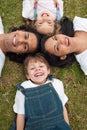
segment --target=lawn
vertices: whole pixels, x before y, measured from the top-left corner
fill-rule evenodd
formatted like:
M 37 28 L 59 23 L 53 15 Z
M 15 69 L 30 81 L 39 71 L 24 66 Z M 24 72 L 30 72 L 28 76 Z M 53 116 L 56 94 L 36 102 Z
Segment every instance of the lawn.
M 69 112 L 69 116 L 70 124 L 72 128 L 72 130 L 87 130 L 87 76 L 84 76 L 84 75 L 79 66 L 77 63 L 74 63 L 70 68 L 62 69 L 60 69 L 56 67 L 52 67 L 52 71 L 55 76 L 63 81 L 65 87 L 65 91 L 69 99 L 67 106 L 68 112 Z M 12 108 L 14 103 L 14 99 L 16 91 L 16 87 L 15 87 L 18 82 L 21 82 L 25 80 L 24 74 L 23 71 L 23 66 L 20 64 L 15 63 L 6 58 L 6 62 L 2 73 L 2 77 L 0 79 L 0 130 L 9 130 L 11 124 L 14 116 L 14 113 Z M 4 16 L 3 17 L 3 21 L 5 32 L 8 32 L 8 30 L 11 26 L 24 24 L 21 16 L 22 8 L 22 0 L 0 0 L 0 15 Z M 73 19 L 75 15 L 87 18 L 87 1 L 85 0 L 64 0 L 64 14 L 72 19 Z

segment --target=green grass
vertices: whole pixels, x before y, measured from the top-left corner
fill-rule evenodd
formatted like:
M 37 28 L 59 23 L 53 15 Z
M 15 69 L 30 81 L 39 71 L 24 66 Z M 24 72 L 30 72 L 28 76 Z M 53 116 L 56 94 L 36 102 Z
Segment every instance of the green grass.
M 87 130 L 87 76 L 84 76 L 84 75 L 79 66 L 77 63 L 74 63 L 70 68 L 66 69 L 60 69 L 56 67 L 52 68 L 52 71 L 55 76 L 63 81 L 65 87 L 65 91 L 69 99 L 67 106 L 68 112 L 69 112 L 69 116 L 70 124 L 72 128 L 72 130 Z M 8 57 L 7 59 L 6 57 L 6 63 L 3 70 L 2 75 L 2 76 L 0 79 L 0 130 L 9 130 L 11 124 L 14 116 L 14 113 L 12 108 L 14 103 L 14 99 L 16 91 L 16 87 L 15 86 L 17 83 L 22 81 L 25 80 L 24 74 L 23 73 L 23 69 L 22 65 L 9 61 Z M 20 25 L 23 23 L 21 15 L 22 9 L 22 0 L 0 0 L 0 15 L 4 16 L 3 17 L 3 22 L 5 30 L 5 32 L 8 32 L 8 28 L 15 25 Z M 75 15 L 87 18 L 87 1 L 85 0 L 63 0 L 65 1 L 64 5 L 64 9 L 65 15 L 71 17 L 69 18 L 73 19 Z

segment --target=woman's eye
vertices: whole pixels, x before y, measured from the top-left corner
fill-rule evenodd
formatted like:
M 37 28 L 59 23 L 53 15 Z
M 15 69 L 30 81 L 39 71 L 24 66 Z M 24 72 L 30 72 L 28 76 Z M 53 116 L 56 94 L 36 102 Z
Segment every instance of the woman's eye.
M 53 37 L 55 38 L 53 39 L 58 40 L 56 36 Z
M 27 50 L 28 50 L 28 45 L 26 44 L 24 44 L 24 49 Z
M 54 48 L 55 52 L 59 51 L 59 46 L 58 45 L 54 45 Z

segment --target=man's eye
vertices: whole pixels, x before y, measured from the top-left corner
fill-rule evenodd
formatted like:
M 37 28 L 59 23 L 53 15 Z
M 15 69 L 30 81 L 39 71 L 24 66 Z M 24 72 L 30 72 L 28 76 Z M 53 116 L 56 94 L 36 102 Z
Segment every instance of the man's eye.
M 27 39 L 29 38 L 29 34 L 27 33 L 26 32 L 24 38 Z
M 59 46 L 57 44 L 56 49 L 58 52 L 59 50 Z
M 41 69 L 43 66 L 44 65 L 40 65 Z

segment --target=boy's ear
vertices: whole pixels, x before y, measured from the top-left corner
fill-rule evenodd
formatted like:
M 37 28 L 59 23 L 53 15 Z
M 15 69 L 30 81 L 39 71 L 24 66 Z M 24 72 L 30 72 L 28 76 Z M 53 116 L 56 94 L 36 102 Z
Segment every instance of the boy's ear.
M 49 75 L 51 71 L 49 67 L 48 69 L 48 73 Z
M 65 60 L 67 56 L 68 55 L 64 55 L 60 57 L 61 60 Z
M 28 80 L 30 79 L 30 77 L 28 73 L 25 75 Z

